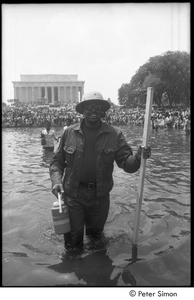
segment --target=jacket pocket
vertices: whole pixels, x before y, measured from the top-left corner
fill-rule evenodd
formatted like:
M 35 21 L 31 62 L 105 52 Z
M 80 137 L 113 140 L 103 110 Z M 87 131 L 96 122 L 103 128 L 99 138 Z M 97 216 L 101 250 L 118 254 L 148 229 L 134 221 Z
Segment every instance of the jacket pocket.
M 74 161 L 76 147 L 75 149 L 74 147 L 65 145 L 63 148 L 65 152 L 66 156 L 66 162 L 68 165 L 72 165 Z
M 109 147 L 108 147 L 103 150 L 103 155 L 102 153 L 104 163 L 106 164 L 110 164 L 113 163 L 116 155 L 116 151 L 118 150 L 118 146 L 111 146 Z

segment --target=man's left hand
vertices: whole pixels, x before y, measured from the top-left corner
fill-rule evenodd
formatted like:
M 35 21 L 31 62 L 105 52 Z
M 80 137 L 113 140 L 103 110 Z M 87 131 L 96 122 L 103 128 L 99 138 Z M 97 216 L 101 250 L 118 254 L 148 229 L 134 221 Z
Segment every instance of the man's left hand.
M 142 154 L 142 156 L 145 160 L 146 159 L 150 158 L 151 154 L 151 147 L 149 146 L 146 148 L 142 146 L 140 146 L 137 151 L 137 154 L 140 158 Z

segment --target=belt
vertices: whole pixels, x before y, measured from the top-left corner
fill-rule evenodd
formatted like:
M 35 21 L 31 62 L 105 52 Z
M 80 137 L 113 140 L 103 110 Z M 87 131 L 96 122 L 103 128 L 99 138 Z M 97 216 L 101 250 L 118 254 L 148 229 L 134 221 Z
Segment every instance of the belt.
M 81 182 L 80 181 L 79 186 L 84 187 L 88 189 L 95 189 L 96 187 L 96 183 L 87 183 Z

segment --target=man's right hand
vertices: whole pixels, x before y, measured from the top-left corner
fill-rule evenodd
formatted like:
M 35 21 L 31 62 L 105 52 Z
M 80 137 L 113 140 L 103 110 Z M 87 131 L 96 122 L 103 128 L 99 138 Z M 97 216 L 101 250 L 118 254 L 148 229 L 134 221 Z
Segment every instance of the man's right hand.
M 54 185 L 52 189 L 52 193 L 58 198 L 58 193 L 62 193 L 60 194 L 64 193 L 64 191 L 62 183 L 58 183 Z

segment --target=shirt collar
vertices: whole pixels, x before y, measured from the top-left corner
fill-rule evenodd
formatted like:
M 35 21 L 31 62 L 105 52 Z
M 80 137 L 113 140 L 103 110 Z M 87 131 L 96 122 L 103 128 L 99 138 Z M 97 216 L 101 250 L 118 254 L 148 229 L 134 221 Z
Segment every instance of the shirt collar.
M 98 134 L 105 132 L 111 132 L 111 130 L 107 123 L 101 121 L 101 124 Z M 82 131 L 81 126 L 83 121 L 85 120 L 83 119 L 82 118 L 81 122 L 80 122 L 75 125 L 73 129 L 77 131 L 83 132 Z

